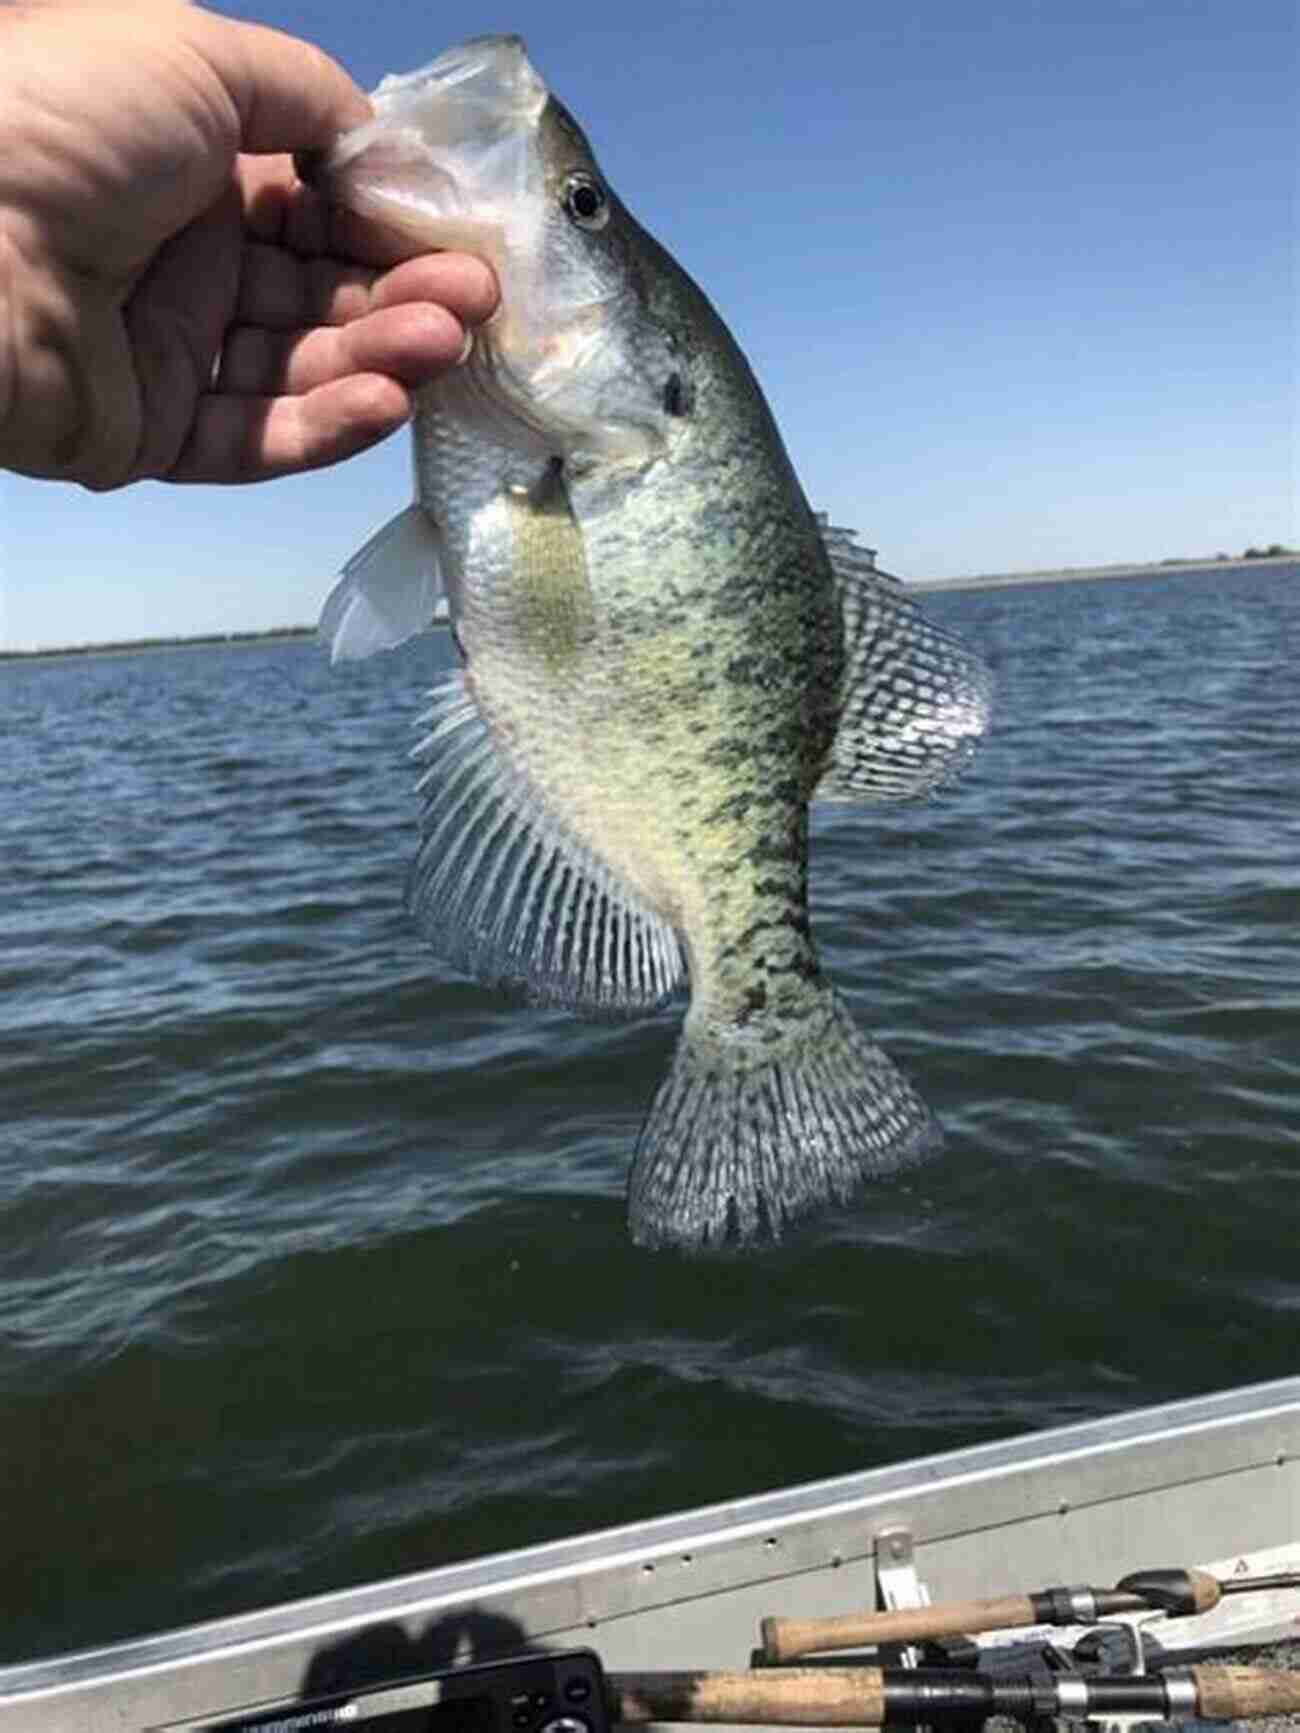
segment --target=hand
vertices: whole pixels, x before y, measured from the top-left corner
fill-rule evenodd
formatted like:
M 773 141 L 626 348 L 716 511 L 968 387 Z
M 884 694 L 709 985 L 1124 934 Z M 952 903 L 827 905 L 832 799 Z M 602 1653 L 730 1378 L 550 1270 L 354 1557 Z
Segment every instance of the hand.
M 377 441 L 408 418 L 411 390 L 464 357 L 472 327 L 492 315 L 497 289 L 486 264 L 455 254 L 417 256 L 352 216 L 329 211 L 294 175 L 291 152 L 321 148 L 370 114 L 368 101 L 337 64 L 307 42 L 168 0 L 6 0 L 0 6 L 0 467 L 104 490 L 143 478 L 212 482 L 256 480 L 333 463 Z

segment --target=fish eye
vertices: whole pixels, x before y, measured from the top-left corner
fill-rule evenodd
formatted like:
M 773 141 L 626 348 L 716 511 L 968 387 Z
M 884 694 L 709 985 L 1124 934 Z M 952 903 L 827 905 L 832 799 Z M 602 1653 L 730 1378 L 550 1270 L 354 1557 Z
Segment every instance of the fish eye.
M 564 209 L 577 226 L 590 231 L 599 230 L 605 226 L 609 217 L 609 200 L 604 188 L 588 174 L 573 174 L 565 183 L 563 198 Z

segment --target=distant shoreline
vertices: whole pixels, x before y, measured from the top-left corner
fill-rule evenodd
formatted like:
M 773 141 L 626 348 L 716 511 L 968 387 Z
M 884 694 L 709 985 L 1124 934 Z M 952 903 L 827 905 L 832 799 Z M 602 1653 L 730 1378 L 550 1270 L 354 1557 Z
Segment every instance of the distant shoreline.
M 910 592 L 961 589 L 988 589 L 1079 581 L 1168 576 L 1172 577 L 1209 570 L 1237 571 L 1300 563 L 1300 553 L 1288 552 L 1283 554 L 1241 558 L 1172 559 L 1138 564 L 1120 564 L 1085 568 L 1071 567 L 931 580 L 904 580 L 904 588 Z
M 61 659 L 84 656 L 119 656 L 184 648 L 227 648 L 258 647 L 279 642 L 307 641 L 316 639 L 316 628 L 304 626 L 276 628 L 268 630 L 202 634 L 183 637 L 164 637 L 20 650 L 0 649 L 0 662 Z
M 1172 560 L 1082 568 L 1064 568 L 930 580 L 899 580 L 907 593 L 976 589 L 992 589 L 1029 585 L 1177 575 L 1212 570 L 1238 571 L 1300 563 L 1300 552 L 1250 558 Z M 302 625 L 268 630 L 202 634 L 190 637 L 166 637 L 21 650 L 0 649 L 0 662 L 46 660 L 85 656 L 119 656 L 181 648 L 255 647 L 282 642 L 315 641 L 316 628 Z

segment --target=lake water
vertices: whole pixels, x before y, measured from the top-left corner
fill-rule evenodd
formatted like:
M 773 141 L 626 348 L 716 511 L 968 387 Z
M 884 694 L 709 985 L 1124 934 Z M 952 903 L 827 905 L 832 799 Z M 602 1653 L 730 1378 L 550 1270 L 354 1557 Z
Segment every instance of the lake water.
M 1001 679 L 996 730 L 965 781 L 928 806 L 820 813 L 815 823 L 814 918 L 829 966 L 857 1014 L 912 1075 L 948 1131 L 940 1156 L 775 1252 L 697 1264 L 634 1250 L 625 1239 L 622 1190 L 642 1115 L 671 1051 L 678 1012 L 613 1026 L 519 1008 L 439 967 L 412 937 L 400 901 L 416 816 L 406 755 L 422 691 L 451 657 L 445 636 L 344 672 L 303 643 L 0 664 L 0 733 L 7 759 L 0 913 L 0 1660 L 17 1660 L 577 1531 L 1300 1369 L 1300 566 L 930 595 L 922 605 L 984 651 Z

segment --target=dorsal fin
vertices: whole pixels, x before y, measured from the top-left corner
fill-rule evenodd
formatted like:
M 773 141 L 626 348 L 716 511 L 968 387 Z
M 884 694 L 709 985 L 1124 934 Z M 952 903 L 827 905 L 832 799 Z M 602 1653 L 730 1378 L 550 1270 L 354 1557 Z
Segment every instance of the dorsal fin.
M 845 634 L 845 664 L 841 715 L 829 765 L 815 791 L 814 799 L 840 801 L 887 801 L 914 798 L 934 792 L 966 767 L 989 723 L 994 680 L 986 663 L 957 639 L 929 622 L 895 582 L 872 569 L 860 550 L 827 541 L 827 548 L 840 592 Z

